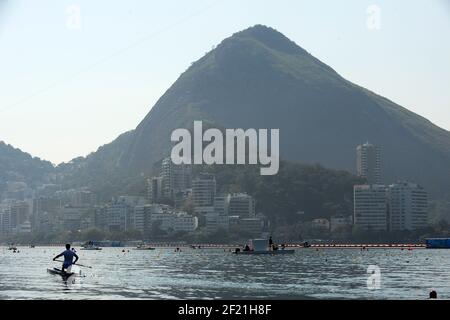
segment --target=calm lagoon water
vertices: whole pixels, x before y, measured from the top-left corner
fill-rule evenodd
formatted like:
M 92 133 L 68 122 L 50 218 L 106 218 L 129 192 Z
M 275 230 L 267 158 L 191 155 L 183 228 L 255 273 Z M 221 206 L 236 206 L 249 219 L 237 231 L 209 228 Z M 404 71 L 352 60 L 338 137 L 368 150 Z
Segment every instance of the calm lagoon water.
M 59 267 L 60 263 L 52 262 L 52 257 L 64 249 L 53 247 L 19 248 L 20 252 L 16 254 L 0 246 L 0 299 L 318 299 L 426 299 L 431 288 L 437 290 L 440 299 L 450 299 L 450 250 L 415 249 L 411 251 L 396 249 L 371 249 L 367 252 L 356 249 L 299 249 L 292 255 L 262 256 L 251 256 L 235 255 L 222 249 L 184 249 L 179 254 L 172 248 L 158 248 L 153 251 L 141 251 L 125 248 L 105 248 L 101 251 L 90 251 L 76 250 L 80 257 L 80 262 L 93 268 L 80 268 L 84 277 L 76 278 L 74 282 L 64 282 L 61 277 L 47 273 L 47 268 Z M 367 280 L 370 275 L 366 271 L 371 264 L 380 267 L 380 288 L 375 290 L 368 289 Z

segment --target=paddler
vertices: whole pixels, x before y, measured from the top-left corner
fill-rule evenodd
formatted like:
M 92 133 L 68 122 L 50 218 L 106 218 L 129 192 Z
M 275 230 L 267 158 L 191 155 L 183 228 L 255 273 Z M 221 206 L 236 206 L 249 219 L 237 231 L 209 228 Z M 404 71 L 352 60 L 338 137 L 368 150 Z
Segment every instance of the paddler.
M 57 261 L 55 260 L 63 256 L 64 256 L 64 260 L 61 271 L 65 272 L 67 268 L 69 268 L 72 264 L 76 264 L 79 258 L 75 252 L 69 249 L 71 248 L 70 244 L 66 244 L 66 250 L 64 251 L 60 254 L 53 258 L 53 261 Z M 73 261 L 73 259 L 75 256 L 75 261 Z

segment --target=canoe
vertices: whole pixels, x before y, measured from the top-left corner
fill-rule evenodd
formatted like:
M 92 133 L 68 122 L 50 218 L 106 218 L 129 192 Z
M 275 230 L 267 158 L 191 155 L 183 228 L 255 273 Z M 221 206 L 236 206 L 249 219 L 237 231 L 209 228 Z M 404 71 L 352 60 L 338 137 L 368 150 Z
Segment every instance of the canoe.
M 76 274 L 74 273 L 69 273 L 62 271 L 63 270 L 56 268 L 52 268 L 54 269 L 47 269 L 47 272 L 54 275 L 59 275 L 65 279 L 69 278 L 71 276 Z
M 102 250 L 102 248 L 98 247 L 82 247 L 81 250 Z
M 295 250 L 291 249 L 287 249 L 283 250 L 273 250 L 255 251 L 238 251 L 232 252 L 236 254 L 247 255 L 270 255 L 289 254 L 294 254 L 295 252 Z

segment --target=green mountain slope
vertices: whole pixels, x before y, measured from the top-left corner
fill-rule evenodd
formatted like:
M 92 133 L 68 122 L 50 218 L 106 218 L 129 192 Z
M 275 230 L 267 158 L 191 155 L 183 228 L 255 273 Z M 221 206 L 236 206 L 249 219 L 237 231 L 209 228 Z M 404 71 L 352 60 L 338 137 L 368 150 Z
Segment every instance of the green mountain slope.
M 281 156 L 286 160 L 307 163 L 319 163 L 327 167 L 355 171 L 355 146 L 368 141 L 382 146 L 385 183 L 400 179 L 408 179 L 422 183 L 435 195 L 441 195 L 450 191 L 450 133 L 434 125 L 427 120 L 388 100 L 350 82 L 280 33 L 273 29 L 258 25 L 233 35 L 192 65 L 165 93 L 135 130 L 127 134 L 125 141 L 123 137 L 84 160 L 83 172 L 91 172 L 93 167 L 103 171 L 95 177 L 103 180 L 114 174 L 133 176 L 147 174 L 154 163 L 170 152 L 170 135 L 173 129 L 182 127 L 191 128 L 194 120 L 203 120 L 220 127 L 233 128 L 280 128 Z M 105 150 L 110 150 L 105 158 Z

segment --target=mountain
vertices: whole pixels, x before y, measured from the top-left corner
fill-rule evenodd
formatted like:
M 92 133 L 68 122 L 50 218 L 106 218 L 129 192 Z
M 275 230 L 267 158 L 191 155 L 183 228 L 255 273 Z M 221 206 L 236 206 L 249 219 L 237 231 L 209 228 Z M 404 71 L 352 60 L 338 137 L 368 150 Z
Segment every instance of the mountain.
M 170 134 L 176 128 L 191 128 L 194 120 L 202 120 L 213 126 L 229 128 L 280 128 L 280 156 L 286 160 L 305 163 L 319 163 L 327 167 L 355 171 L 356 145 L 369 141 L 382 147 L 384 176 L 385 182 L 406 179 L 421 183 L 437 196 L 450 191 L 450 132 L 436 126 L 426 119 L 404 108 L 389 100 L 346 80 L 330 67 L 320 61 L 276 30 L 258 25 L 232 35 L 188 68 L 159 100 L 135 130 L 129 132 L 80 161 L 79 169 L 71 168 L 72 176 L 96 174 L 94 178 L 104 181 L 110 176 L 135 176 L 148 174 L 154 163 L 170 153 Z
M 0 142 L 0 196 L 6 188 L 7 182 L 24 182 L 31 186 L 46 182 L 54 172 L 54 168 L 51 163 L 32 156 L 1 141 Z

